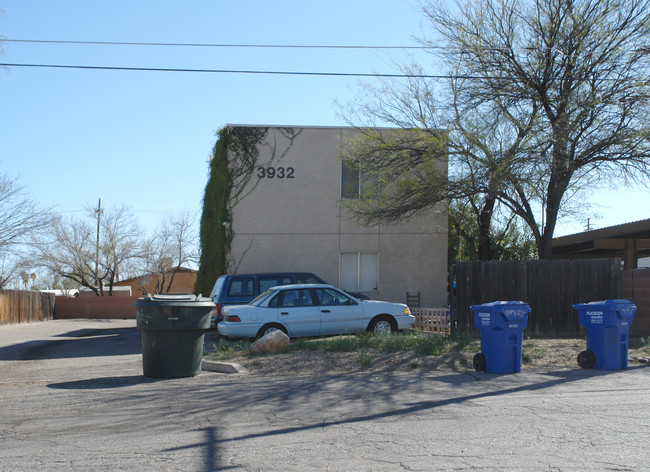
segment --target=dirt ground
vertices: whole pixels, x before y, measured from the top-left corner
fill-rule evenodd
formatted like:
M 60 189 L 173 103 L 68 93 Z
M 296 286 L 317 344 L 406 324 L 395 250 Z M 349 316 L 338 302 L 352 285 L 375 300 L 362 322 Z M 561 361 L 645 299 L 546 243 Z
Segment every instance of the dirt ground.
M 251 374 L 264 375 L 310 375 L 315 373 L 338 375 L 343 374 L 377 372 L 444 370 L 456 371 L 473 370 L 472 363 L 473 356 L 480 350 L 479 341 L 475 341 L 462 350 L 454 350 L 438 356 L 427 356 L 417 355 L 413 349 L 391 353 L 367 349 L 357 352 L 300 351 L 295 353 L 251 356 L 244 350 L 228 361 L 236 362 L 248 369 Z M 533 339 L 522 342 L 522 370 L 541 368 L 578 368 L 577 356 L 586 346 L 585 339 Z M 628 366 L 650 362 L 649 348 L 641 346 L 639 342 L 629 345 Z

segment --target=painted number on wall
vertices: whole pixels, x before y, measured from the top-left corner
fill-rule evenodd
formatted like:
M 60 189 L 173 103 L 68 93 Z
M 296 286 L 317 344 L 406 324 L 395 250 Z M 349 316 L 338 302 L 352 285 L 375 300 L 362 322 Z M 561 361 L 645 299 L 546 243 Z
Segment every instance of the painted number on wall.
M 276 178 L 283 179 L 285 178 L 290 179 L 294 178 L 294 167 L 271 167 L 273 166 L 266 167 L 261 166 L 257 168 L 258 173 L 257 174 L 258 178 Z

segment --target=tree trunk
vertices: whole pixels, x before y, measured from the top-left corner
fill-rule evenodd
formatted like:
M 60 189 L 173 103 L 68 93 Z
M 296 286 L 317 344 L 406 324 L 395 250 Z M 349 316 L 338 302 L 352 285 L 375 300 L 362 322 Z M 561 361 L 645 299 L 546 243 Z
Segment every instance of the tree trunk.
M 492 251 L 491 236 L 490 232 L 491 228 L 491 221 L 496 200 L 496 196 L 487 196 L 482 209 L 478 217 L 478 227 L 479 231 L 478 246 L 478 254 L 479 260 L 487 261 L 492 259 Z
M 570 167 L 569 159 L 565 151 L 568 145 L 565 129 L 561 128 L 553 135 L 558 136 L 554 145 L 552 170 L 548 186 L 547 194 L 546 221 L 543 229 L 538 247 L 538 254 L 540 259 L 551 259 L 552 255 L 552 240 L 563 198 L 569 185 L 573 173 Z

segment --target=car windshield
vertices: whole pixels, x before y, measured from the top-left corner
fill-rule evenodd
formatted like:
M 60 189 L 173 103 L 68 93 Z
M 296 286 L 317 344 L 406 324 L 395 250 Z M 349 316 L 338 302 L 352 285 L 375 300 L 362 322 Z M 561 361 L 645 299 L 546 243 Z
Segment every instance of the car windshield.
M 250 305 L 257 306 L 258 306 L 264 301 L 272 294 L 273 294 L 277 291 L 274 290 L 270 290 L 270 289 L 262 293 L 250 302 Z

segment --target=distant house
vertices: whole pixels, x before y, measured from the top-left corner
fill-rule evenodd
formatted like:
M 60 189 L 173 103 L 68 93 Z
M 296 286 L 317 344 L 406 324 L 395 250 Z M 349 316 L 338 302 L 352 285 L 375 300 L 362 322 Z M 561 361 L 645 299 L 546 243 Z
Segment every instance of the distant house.
M 66 297 L 70 298 L 77 297 L 79 294 L 79 290 L 75 289 L 48 289 L 44 290 L 41 290 L 41 293 L 50 293 L 55 295 L 55 297 Z
M 128 297 L 132 296 L 132 292 L 131 287 L 127 286 L 119 287 L 113 286 L 112 296 L 117 297 Z M 94 290 L 87 287 L 81 287 L 78 292 L 78 297 L 96 297 L 97 295 Z M 104 294 L 108 296 L 108 287 L 104 287 Z
M 163 292 L 192 293 L 193 291 L 197 276 L 197 271 L 192 269 L 181 267 L 174 272 L 170 271 L 163 274 L 147 274 L 134 277 L 114 283 L 114 289 L 130 288 L 132 296 L 138 296 Z

